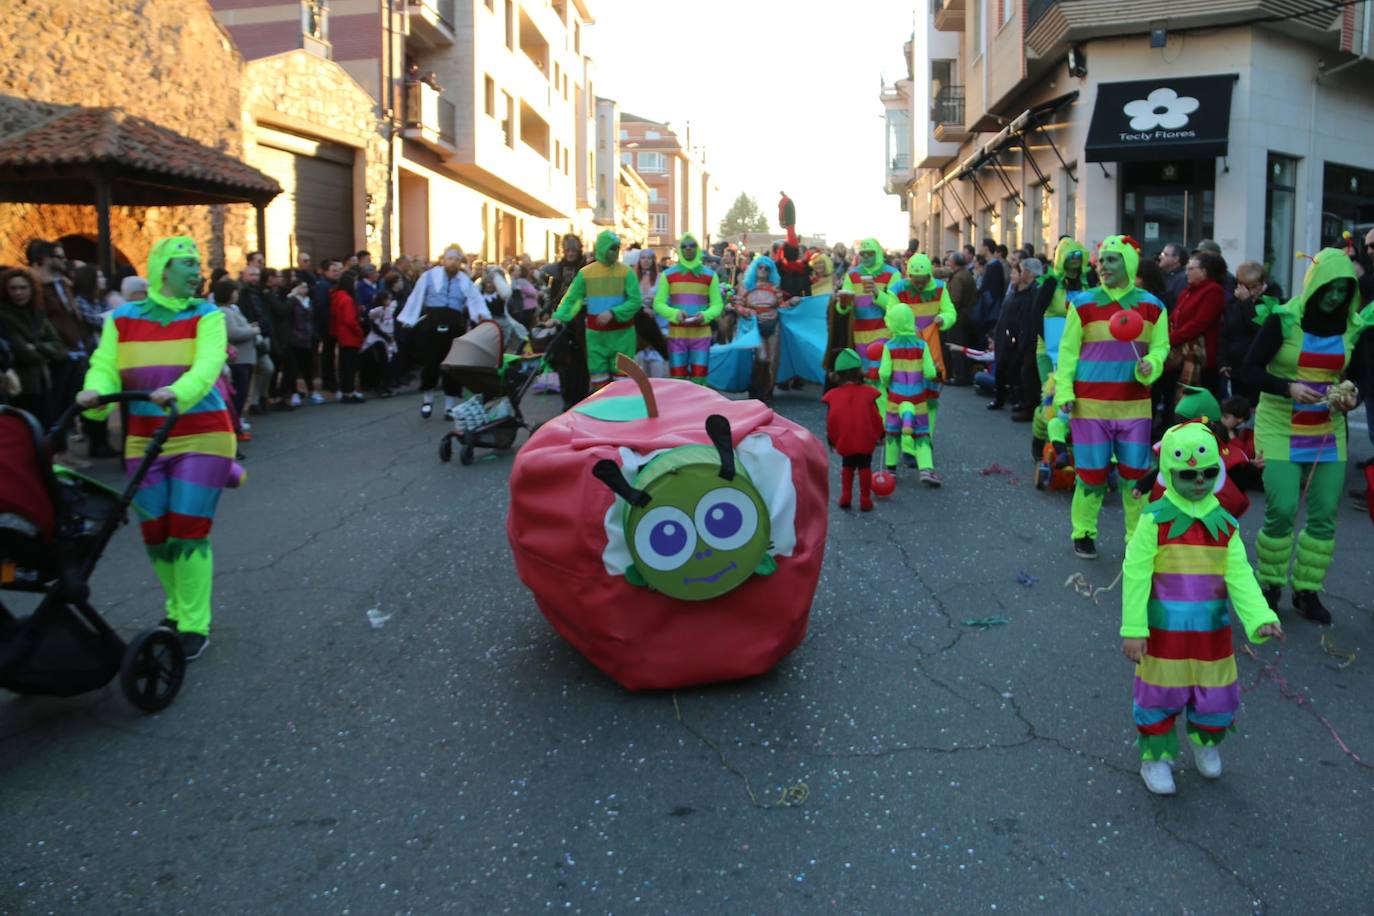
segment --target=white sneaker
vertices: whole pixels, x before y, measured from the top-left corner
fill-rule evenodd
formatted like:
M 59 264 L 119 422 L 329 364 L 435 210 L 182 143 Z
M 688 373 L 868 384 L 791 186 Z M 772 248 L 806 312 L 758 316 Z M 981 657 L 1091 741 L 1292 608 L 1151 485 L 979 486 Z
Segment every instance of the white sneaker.
M 321 405 L 325 403 L 325 398 L 318 392 L 312 392 L 309 397 L 310 403 L 317 405 Z
M 291 396 L 290 403 L 290 407 L 300 407 L 302 402 L 299 393 L 296 393 Z
M 1168 761 L 1160 760 L 1143 760 L 1139 771 L 1148 790 L 1152 793 L 1158 795 L 1172 795 L 1176 793 L 1176 788 L 1172 773 L 1172 767 Z
M 241 430 L 246 432 L 251 430 L 251 425 L 248 421 L 240 419 L 240 426 Z
M 1207 779 L 1218 779 L 1222 774 L 1222 763 L 1218 747 L 1193 744 L 1192 751 L 1194 763 L 1200 775 Z
M 344 394 L 340 391 L 336 391 L 334 394 L 335 401 L 340 403 L 344 401 Z

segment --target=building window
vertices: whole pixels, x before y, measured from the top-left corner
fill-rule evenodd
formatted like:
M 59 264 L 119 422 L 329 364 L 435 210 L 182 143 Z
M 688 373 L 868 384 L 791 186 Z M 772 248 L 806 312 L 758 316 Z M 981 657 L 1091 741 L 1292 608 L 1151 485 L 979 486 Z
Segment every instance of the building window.
M 662 235 L 668 231 L 668 214 L 657 212 L 649 213 L 650 221 L 650 229 L 653 234 Z
M 620 140 L 629 140 L 629 134 L 628 130 L 620 129 L 618 135 Z
M 515 9 L 514 0 L 506 0 L 505 9 L 505 39 L 506 45 L 509 50 L 515 50 L 516 44 L 515 19 Z
M 633 167 L 634 164 L 633 159 L 633 152 L 623 151 L 619 155 L 621 164 L 625 166 Z
M 1374 172 L 1328 162 L 1323 169 L 1323 217 L 1320 243 L 1324 246 L 1342 246 L 1342 233 L 1349 230 L 1359 245 L 1374 224 Z
M 658 152 L 639 152 L 638 157 L 638 170 L 642 172 L 661 173 L 667 171 L 667 160 L 665 154 Z
M 1075 239 L 1077 238 L 1077 219 L 1076 215 L 1077 201 L 1077 186 L 1072 177 L 1076 169 L 1076 162 L 1064 170 L 1061 183 L 1065 190 L 1063 198 L 1063 213 L 1061 219 L 1063 234 Z
M 1293 243 L 1295 211 L 1297 159 L 1270 153 L 1267 162 L 1264 253 L 1264 264 L 1270 279 L 1279 284 L 1285 292 L 1292 292 Z
M 1022 215 L 1017 199 L 1013 197 L 1008 197 L 1004 201 L 1000 211 L 1002 217 L 1003 237 L 998 240 L 1010 249 L 1019 247 L 1021 240 L 1021 225 Z
M 506 145 L 511 148 L 515 147 L 514 98 L 508 93 L 502 90 L 501 94 L 503 103 L 502 112 L 502 128 Z
M 490 76 L 486 76 L 484 82 L 484 103 L 486 115 L 494 118 L 496 115 L 496 90 L 494 81 Z
M 645 130 L 645 140 L 656 140 L 661 138 L 660 132 L 655 130 Z
M 322 0 L 308 0 L 301 6 L 302 24 L 302 31 L 307 35 L 321 41 L 328 41 L 328 5 Z
M 1004 25 L 1012 20 L 1015 16 L 1015 0 L 998 0 L 1000 9 L 999 20 L 999 26 Z
M 1029 189 L 1029 210 L 1025 241 L 1030 243 L 1038 254 L 1051 254 L 1048 237 L 1047 200 L 1045 186 L 1037 183 Z
M 658 189 L 652 186 L 648 188 L 648 202 L 656 202 L 660 199 Z

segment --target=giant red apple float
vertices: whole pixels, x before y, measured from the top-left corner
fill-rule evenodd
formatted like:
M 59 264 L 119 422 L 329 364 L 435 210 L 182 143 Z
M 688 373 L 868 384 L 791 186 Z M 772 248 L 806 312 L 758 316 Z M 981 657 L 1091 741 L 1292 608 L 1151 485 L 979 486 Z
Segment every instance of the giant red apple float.
M 816 436 L 755 400 L 732 401 L 707 388 L 684 381 L 642 378 L 618 381 L 540 428 L 518 454 L 510 477 L 511 501 L 506 526 L 519 575 L 554 628 L 596 666 L 628 689 L 665 689 L 744 678 L 770 670 L 803 639 L 821 567 L 827 524 L 827 455 Z

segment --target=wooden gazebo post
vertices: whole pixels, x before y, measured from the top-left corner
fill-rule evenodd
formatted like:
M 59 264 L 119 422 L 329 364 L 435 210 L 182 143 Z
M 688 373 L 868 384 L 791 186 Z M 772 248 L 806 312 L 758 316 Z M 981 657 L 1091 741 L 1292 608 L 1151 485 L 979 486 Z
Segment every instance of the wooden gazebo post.
M 110 176 L 106 170 L 99 169 L 94 180 L 98 223 L 98 251 L 99 265 L 105 276 L 107 284 L 113 282 L 115 266 L 111 227 L 111 187 Z

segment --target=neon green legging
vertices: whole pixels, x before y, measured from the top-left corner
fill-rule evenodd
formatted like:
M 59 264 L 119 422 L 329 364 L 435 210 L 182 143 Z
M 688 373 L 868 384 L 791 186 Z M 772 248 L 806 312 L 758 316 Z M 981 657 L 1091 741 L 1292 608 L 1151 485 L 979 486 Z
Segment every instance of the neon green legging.
M 1264 525 L 1257 538 L 1258 579 L 1264 586 L 1283 586 L 1289 582 L 1288 572 L 1294 538 L 1294 525 L 1305 486 L 1307 507 L 1305 526 L 1297 538 L 1297 549 L 1292 572 L 1292 585 L 1298 591 L 1320 591 L 1334 553 L 1334 533 L 1346 469 L 1346 461 L 1311 464 L 1277 460 L 1266 460 L 1263 475 L 1266 503 Z
M 1107 487 L 1086 487 L 1080 479 L 1075 486 L 1071 504 L 1072 539 L 1084 537 L 1098 538 L 1098 519 L 1106 493 Z M 1125 539 L 1128 544 L 1148 498 L 1144 495 L 1137 497 L 1134 493 L 1131 481 L 1122 480 L 1120 485 L 1125 521 Z
M 166 616 L 176 622 L 179 632 L 209 634 L 211 619 L 211 601 L 213 578 L 213 556 L 207 541 L 200 546 L 169 557 L 151 555 L 154 569 L 167 597 Z
M 918 468 L 922 470 L 933 470 L 933 450 L 929 436 L 914 437 L 903 433 L 902 435 L 887 435 L 885 442 L 885 465 L 890 468 L 895 468 L 898 461 L 899 453 L 912 454 L 916 459 Z

